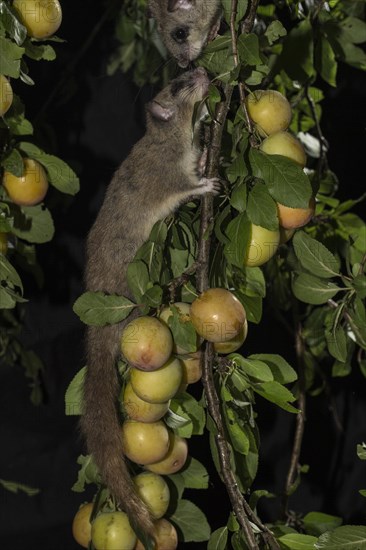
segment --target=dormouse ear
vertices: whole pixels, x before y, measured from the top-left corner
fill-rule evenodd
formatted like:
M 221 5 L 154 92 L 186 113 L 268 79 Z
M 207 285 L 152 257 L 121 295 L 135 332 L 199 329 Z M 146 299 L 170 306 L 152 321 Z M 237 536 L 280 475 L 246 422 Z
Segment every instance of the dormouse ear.
M 168 0 L 168 12 L 172 12 L 178 9 L 189 10 L 194 6 L 194 0 Z
M 161 105 L 161 104 L 154 100 L 147 104 L 147 109 L 152 116 L 157 119 L 161 121 L 168 121 L 173 117 L 174 113 L 174 109 L 170 107 L 165 107 Z

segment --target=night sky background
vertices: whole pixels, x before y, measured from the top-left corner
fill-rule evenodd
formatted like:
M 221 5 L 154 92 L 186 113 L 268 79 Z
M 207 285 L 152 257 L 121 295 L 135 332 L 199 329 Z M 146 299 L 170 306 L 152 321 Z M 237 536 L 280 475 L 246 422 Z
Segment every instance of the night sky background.
M 25 101 L 27 118 L 36 123 L 39 130 L 36 139 L 39 145 L 62 158 L 74 168 L 81 180 L 81 192 L 73 199 L 51 190 L 46 199 L 54 217 L 56 232 L 52 242 L 38 247 L 38 256 L 45 273 L 45 286 L 39 290 L 31 277 L 23 276 L 26 297 L 30 299 L 22 341 L 39 354 L 45 365 L 43 379 L 45 403 L 35 408 L 29 401 L 29 387 L 21 366 L 0 370 L 0 477 L 37 487 L 41 490 L 37 496 L 15 495 L 0 488 L 0 547 L 5 550 L 70 550 L 81 548 L 72 540 L 71 522 L 80 504 L 93 497 L 94 487 L 82 494 L 72 492 L 71 487 L 77 479 L 77 456 L 85 451 L 78 433 L 76 418 L 64 416 L 64 393 L 71 379 L 83 365 L 83 328 L 72 310 L 72 304 L 83 291 L 82 280 L 85 238 L 103 198 L 105 188 L 114 171 L 144 131 L 143 104 L 155 94 L 150 87 L 139 91 L 121 72 L 109 78 L 106 73 L 106 61 L 116 45 L 113 39 L 113 21 L 106 21 L 77 64 L 75 59 L 105 12 L 100 2 L 86 4 L 80 0 L 63 0 L 63 23 L 58 33 L 67 42 L 56 45 L 57 60 L 53 62 L 29 62 L 30 73 L 36 82 L 34 88 L 15 81 L 14 89 Z M 332 381 L 334 400 L 345 431 L 337 432 L 328 403 L 323 398 L 309 398 L 306 431 L 301 462 L 311 466 L 298 491 L 290 501 L 290 508 L 306 513 L 315 510 L 342 516 L 348 522 L 365 523 L 363 498 L 357 492 L 366 486 L 366 467 L 356 456 L 356 445 L 366 439 L 365 416 L 365 382 L 356 367 L 351 377 Z M 338 89 L 325 88 L 322 126 L 324 134 L 330 143 L 329 164 L 340 180 L 339 198 L 355 198 L 364 191 L 366 74 L 344 66 L 340 69 Z M 258 423 L 263 437 L 259 473 L 254 487 L 278 492 L 283 488 L 290 456 L 294 417 L 258 399 Z M 260 328 L 252 326 L 246 345 L 247 354 L 261 352 L 284 354 L 291 362 L 293 351 L 281 327 L 271 318 L 265 317 Z M 225 524 L 227 517 L 226 497 L 216 474 L 212 472 L 210 490 L 184 494 L 205 509 L 213 529 Z M 278 511 L 278 500 L 263 500 L 259 511 L 264 521 L 273 519 Z M 201 437 L 189 442 L 190 453 L 206 463 Z M 207 547 L 203 544 L 191 548 Z

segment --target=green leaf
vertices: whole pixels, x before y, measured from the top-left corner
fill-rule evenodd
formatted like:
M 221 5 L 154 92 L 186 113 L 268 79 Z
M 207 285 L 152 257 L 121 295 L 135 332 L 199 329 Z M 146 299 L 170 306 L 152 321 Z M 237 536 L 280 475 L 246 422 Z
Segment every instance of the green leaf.
M 334 531 L 323 533 L 315 544 L 315 548 L 318 550 L 324 549 L 325 550 L 362 550 L 366 549 L 366 526 L 348 525 L 337 527 Z
M 139 302 L 146 291 L 148 287 L 149 281 L 149 275 L 148 270 L 146 265 L 143 261 L 139 260 L 134 260 L 128 265 L 127 270 L 127 280 L 128 286 L 132 293 L 136 301 Z
M 260 179 L 264 180 L 273 199 L 282 204 L 294 208 L 307 208 L 312 194 L 312 188 L 308 177 L 298 165 L 292 160 L 280 155 L 272 155 L 266 154 L 252 147 L 248 155 L 254 176 Z
M 24 164 L 23 159 L 17 149 L 13 149 L 2 159 L 1 164 L 5 171 L 11 172 L 13 174 L 18 177 L 22 177 L 24 169 Z
M 189 457 L 185 465 L 184 469 L 179 472 L 181 476 L 184 481 L 185 488 L 190 489 L 207 489 L 209 485 L 209 475 L 204 465 L 194 458 L 193 457 Z
M 349 41 L 355 44 L 361 44 L 366 42 L 366 22 L 356 17 L 349 16 L 342 20 L 340 25 L 342 32 Z
M 276 404 L 285 410 L 289 412 L 297 413 L 299 411 L 288 403 L 295 402 L 295 398 L 291 392 L 286 388 L 274 380 L 270 382 L 264 382 L 260 384 L 253 385 L 253 390 L 267 400 Z
M 249 192 L 246 212 L 249 219 L 253 224 L 262 226 L 269 230 L 274 231 L 278 229 L 278 220 L 276 203 L 271 197 L 267 188 L 264 184 L 257 182 L 250 192 Z
M 248 0 L 241 0 L 237 5 L 237 9 L 235 21 L 237 22 L 241 20 L 244 16 L 247 10 L 248 4 Z M 224 11 L 225 19 L 228 24 L 230 24 L 231 14 L 232 5 L 231 0 L 222 0 L 221 4 L 222 4 Z
M 54 233 L 54 223 L 50 211 L 41 204 L 34 206 L 23 206 L 14 210 L 14 225 L 12 231 L 14 235 L 31 243 L 42 244 L 52 240 Z
M 0 479 L 0 485 L 4 487 L 7 490 L 11 492 L 16 494 L 19 492 L 23 492 L 29 496 L 33 496 L 37 494 L 39 494 L 40 490 L 20 483 L 7 480 Z
M 288 363 L 284 358 L 279 355 L 275 354 L 255 354 L 249 356 L 248 359 L 253 359 L 258 360 L 267 364 L 271 370 L 274 380 L 281 384 L 285 384 L 290 383 L 296 381 L 298 377 L 296 372 Z
M 163 289 L 158 285 L 154 285 L 147 290 L 142 297 L 141 301 L 146 305 L 153 308 L 157 308 L 161 305 L 163 298 Z
M 287 549 L 294 550 L 314 550 L 314 544 L 317 540 L 317 538 L 309 535 L 297 534 L 287 534 L 282 536 L 278 539 L 283 547 Z
M 342 518 L 318 512 L 310 512 L 304 516 L 303 521 L 305 529 L 308 534 L 313 535 L 319 537 L 323 533 L 327 531 L 331 531 L 338 527 L 342 524 Z
M 70 166 L 56 156 L 47 154 L 39 148 L 33 144 L 28 142 L 20 142 L 18 146 L 28 157 L 36 160 L 44 166 L 47 172 L 49 183 L 51 184 L 60 191 L 74 196 L 79 190 L 79 180 L 74 171 L 70 167 Z
M 239 369 L 246 374 L 252 378 L 265 382 L 269 381 L 273 381 L 273 376 L 271 371 L 267 364 L 259 360 L 253 359 L 245 358 L 238 354 L 234 353 L 229 355 L 228 354 L 228 359 L 232 360 Z
M 91 456 L 92 455 L 80 455 L 77 460 L 77 462 L 81 467 L 78 473 L 78 478 L 76 482 L 72 487 L 72 491 L 77 492 L 84 492 L 86 484 L 95 483 L 97 484 L 100 483 L 100 477 L 96 466 Z
M 20 277 L 15 269 L 5 256 L 2 253 L 0 256 L 0 281 L 5 283 L 14 287 L 18 287 L 23 294 L 23 286 Z
M 262 297 L 255 296 L 253 297 L 246 294 L 242 292 L 236 292 L 237 296 L 240 296 L 240 300 L 242 303 L 246 311 L 248 321 L 258 324 L 261 320 L 262 316 L 262 309 L 263 301 Z
M 173 314 L 168 319 L 168 325 L 173 335 L 174 343 L 183 350 L 188 353 L 196 351 L 198 343 L 197 334 L 189 318 L 189 315 L 182 315 L 179 309 L 171 304 L 170 308 Z
M 82 415 L 82 408 L 83 390 L 84 382 L 86 371 L 86 367 L 83 367 L 74 377 L 68 386 L 65 395 L 65 413 L 67 416 L 76 415 Z
M 235 187 L 231 195 L 230 202 L 231 206 L 241 213 L 242 213 L 246 210 L 247 200 L 247 186 L 241 182 L 239 185 Z M 241 162 L 244 162 L 243 158 Z M 236 176 L 234 180 L 236 180 Z
M 47 44 L 37 44 L 28 39 L 25 44 L 25 54 L 29 57 L 34 60 L 42 60 L 51 61 L 56 58 L 56 53 L 54 49 L 51 45 Z
M 366 460 L 366 444 L 364 443 L 360 444 L 357 444 L 357 455 L 360 460 Z
M 292 240 L 296 256 L 304 268 L 308 270 L 311 274 L 321 278 L 330 278 L 339 275 L 339 263 L 335 257 L 323 244 L 309 236 L 303 231 L 297 231 Z
M 226 550 L 227 546 L 228 536 L 228 529 L 226 526 L 218 529 L 213 532 L 208 543 L 207 550 Z
M 191 422 L 175 429 L 179 436 L 188 438 L 192 435 L 202 435 L 206 421 L 205 416 L 205 412 L 203 407 L 194 397 L 187 393 L 183 392 L 178 394 L 171 400 L 170 409 L 175 413 L 181 417 L 189 420 Z
M 295 276 L 292 282 L 292 289 L 296 298 L 306 303 L 317 305 L 323 304 L 333 297 L 339 292 L 340 288 L 333 283 L 304 273 L 300 273 L 302 274 Z
M 105 326 L 103 325 L 118 323 L 126 318 L 135 306 L 135 304 L 125 297 L 116 295 L 106 295 L 102 292 L 86 292 L 79 297 L 74 304 L 73 310 L 80 318 L 86 324 L 94 326 Z
M 10 40 L 0 35 L 0 74 L 16 78 L 20 77 L 20 61 L 24 53 L 24 48 L 18 46 Z
M 13 8 L 9 6 L 6 2 L 0 0 L 0 9 L 1 21 L 3 26 L 7 33 L 10 37 L 18 46 L 22 45 L 27 35 L 27 30 L 25 26 L 21 24 L 19 20 L 13 12 Z
M 303 19 L 298 25 L 293 28 L 287 36 L 284 42 L 282 53 L 280 57 L 280 62 L 288 75 L 291 79 L 300 81 L 302 83 L 306 81 L 314 75 L 313 58 L 314 41 L 313 40 L 313 28 L 309 19 Z
M 219 36 L 212 41 L 203 51 L 203 52 L 197 61 L 197 64 L 206 68 L 208 72 L 212 73 L 220 77 L 220 80 L 225 81 L 230 80 L 230 73 L 235 67 L 234 59 L 232 53 L 231 38 L 227 36 Z
M 315 53 L 316 65 L 319 72 L 322 78 L 329 84 L 334 87 L 336 86 L 336 78 L 338 65 L 336 59 L 335 54 L 329 42 L 325 36 L 321 35 L 316 45 Z
M 258 36 L 253 33 L 246 33 L 239 36 L 237 45 L 240 62 L 244 65 L 250 65 L 255 66 L 262 63 L 262 60 L 260 55 L 259 44 Z
M 189 501 L 182 498 L 178 503 L 177 507 L 173 515 L 169 519 L 172 523 L 176 525 L 182 534 L 184 542 L 200 542 L 207 541 L 210 537 L 210 527 L 204 514 L 196 505 Z
M 328 349 L 329 353 L 336 359 L 342 363 L 345 363 L 347 358 L 347 339 L 344 328 L 339 326 L 332 330 L 327 330 L 325 333 Z
M 276 20 L 270 23 L 266 29 L 265 33 L 263 34 L 266 36 L 269 43 L 271 45 L 275 42 L 281 37 L 286 36 L 287 32 L 280 21 Z
M 250 222 L 245 214 L 240 214 L 227 225 L 226 234 L 231 241 L 224 246 L 224 253 L 228 262 L 238 267 L 243 267 L 244 260 L 250 237 Z

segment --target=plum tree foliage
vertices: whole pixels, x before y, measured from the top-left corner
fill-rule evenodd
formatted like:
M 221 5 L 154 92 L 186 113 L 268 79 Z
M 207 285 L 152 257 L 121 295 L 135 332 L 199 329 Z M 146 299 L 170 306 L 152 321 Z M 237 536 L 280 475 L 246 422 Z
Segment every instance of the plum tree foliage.
M 345 0 L 268 2 L 261 4 L 255 0 L 222 0 L 223 21 L 219 33 L 206 47 L 196 63 L 206 69 L 212 80 L 207 103 L 209 115 L 204 123 L 203 141 L 207 150 L 207 177 L 221 176 L 222 193 L 183 205 L 175 215 L 158 222 L 128 268 L 128 279 L 134 299 L 87 292 L 75 302 L 74 309 L 84 323 L 100 325 L 122 321 L 137 304 L 144 315 L 158 317 L 163 309 L 176 302 L 191 304 L 206 288 L 229 289 L 245 309 L 249 335 L 240 349 L 228 354 L 216 353 L 212 344 L 201 340 L 203 372 L 201 398 L 194 398 L 189 387 L 173 396 L 163 420 L 173 434 L 189 441 L 192 436 L 208 435 L 213 463 L 227 489 L 232 512 L 213 532 L 202 510 L 182 496 L 185 489 L 205 489 L 208 485 L 207 467 L 190 456 L 182 469 L 166 477 L 170 488 L 174 488 L 166 516 L 178 530 L 180 542 L 207 543 L 207 549 L 321 549 L 366 547 L 366 526 L 341 525 L 342 519 L 320 512 L 291 514 L 288 501 L 298 486 L 302 470 L 301 451 L 307 394 L 324 396 L 324 379 L 349 375 L 356 368 L 366 377 L 366 274 L 366 224 L 352 210 L 363 197 L 341 201 L 337 196 L 339 183 L 327 160 L 328 145 L 321 128 L 322 102 L 329 87 L 337 87 L 338 65 L 342 63 L 364 71 L 366 67 L 366 56 L 363 46 L 366 41 L 365 3 Z M 256 404 L 263 399 L 291 414 L 296 428 L 293 449 L 289 451 L 289 469 L 282 496 L 282 515 L 275 524 L 263 524 L 256 511 L 256 502 L 269 493 L 253 491 L 261 454 Z M 143 0 L 125 1 L 116 20 L 116 34 L 119 44 L 109 62 L 108 71 L 123 70 L 139 85 L 149 82 L 165 83 L 176 70 L 173 60 L 169 60 Z M 286 155 L 270 154 L 260 148 L 266 134 L 251 117 L 250 103 L 262 93 L 269 98 L 269 107 L 279 92 L 288 101 L 292 118 L 276 130 L 285 130 L 302 142 L 307 158 L 305 169 Z M 245 354 L 253 324 L 260 332 L 263 314 L 272 308 L 283 325 L 290 345 L 296 349 L 296 362 L 291 367 L 289 358 L 257 350 L 257 354 Z M 176 347 L 195 353 L 198 337 L 191 322 L 173 306 L 167 320 Z M 309 208 L 313 197 L 317 200 L 314 214 L 308 223 L 285 235 L 279 224 L 278 203 L 290 212 Z M 85 483 L 99 483 L 98 473 L 90 457 L 79 457 L 81 468 L 74 490 L 83 490 Z M 71 382 L 65 399 L 68 413 L 79 413 L 83 371 Z M 115 503 L 104 486 L 99 488 L 93 513 L 115 510 Z M 119 367 L 123 386 L 131 368 L 121 360 Z M 248 261 L 250 247 L 255 247 L 262 261 Z M 360 444 L 359 458 L 366 458 Z

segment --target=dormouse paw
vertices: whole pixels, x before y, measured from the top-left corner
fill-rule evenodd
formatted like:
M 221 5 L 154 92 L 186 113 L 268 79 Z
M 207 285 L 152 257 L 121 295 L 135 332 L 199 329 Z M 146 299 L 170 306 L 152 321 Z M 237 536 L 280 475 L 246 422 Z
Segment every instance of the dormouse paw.
M 221 188 L 221 184 L 220 179 L 216 177 L 214 178 L 207 178 L 203 177 L 200 181 L 200 193 L 210 193 L 217 194 L 220 192 Z

